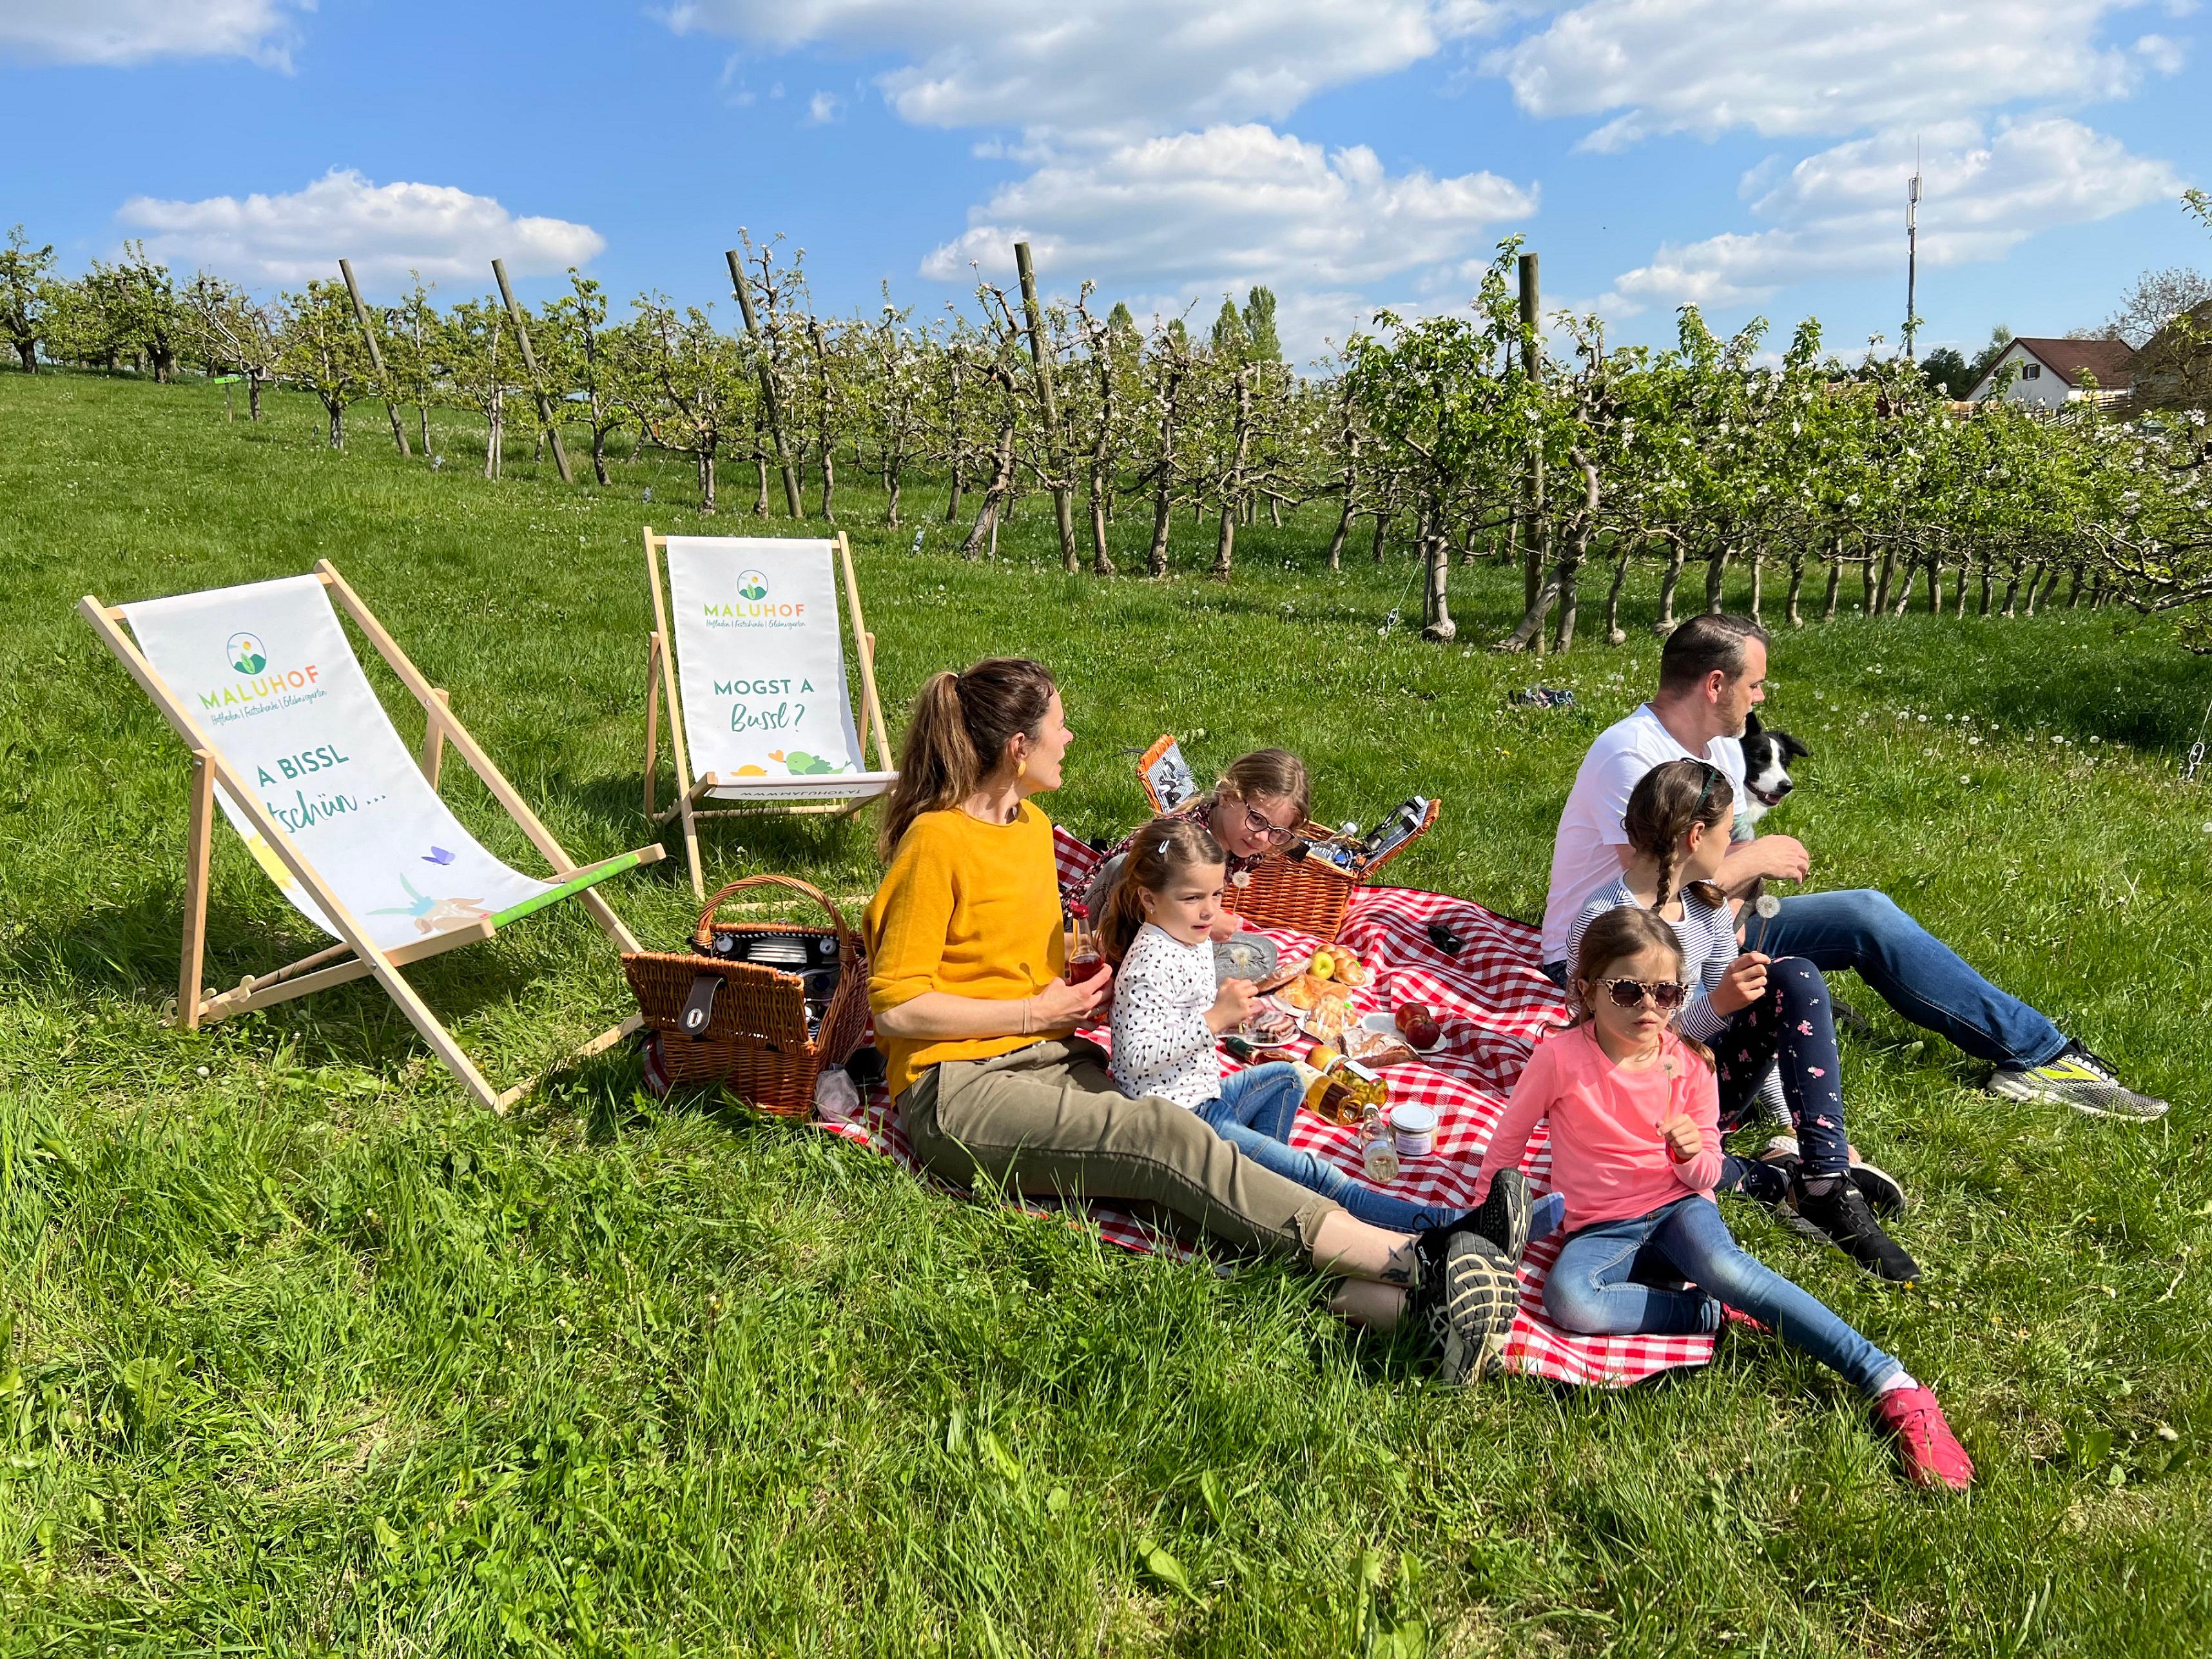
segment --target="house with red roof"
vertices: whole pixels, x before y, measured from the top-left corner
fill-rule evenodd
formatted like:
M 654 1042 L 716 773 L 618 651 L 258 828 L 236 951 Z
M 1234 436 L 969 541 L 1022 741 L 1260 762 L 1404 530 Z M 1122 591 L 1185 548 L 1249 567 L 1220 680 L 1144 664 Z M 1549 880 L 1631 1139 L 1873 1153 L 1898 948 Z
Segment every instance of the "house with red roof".
M 2131 386 L 2136 350 L 2123 339 L 2048 338 L 2014 337 L 1969 392 L 1969 402 L 1980 402 L 1993 395 L 2031 407 L 2054 409 L 2086 399 L 2106 405 L 2125 400 Z

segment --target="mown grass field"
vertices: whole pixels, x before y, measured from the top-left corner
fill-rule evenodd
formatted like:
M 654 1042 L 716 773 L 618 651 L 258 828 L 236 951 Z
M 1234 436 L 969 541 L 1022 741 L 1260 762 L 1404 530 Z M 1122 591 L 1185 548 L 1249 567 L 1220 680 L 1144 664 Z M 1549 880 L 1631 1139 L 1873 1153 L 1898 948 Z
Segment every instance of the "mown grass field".
M 161 1024 L 174 988 L 187 771 L 181 748 L 70 609 L 338 563 L 580 859 L 639 842 L 646 597 L 638 528 L 747 530 L 744 512 L 697 520 L 687 472 L 648 459 L 606 489 L 565 489 L 525 459 L 488 484 L 459 424 L 442 472 L 399 463 L 365 404 L 346 454 L 321 447 L 311 405 L 279 396 L 263 425 L 226 424 L 212 388 L 0 374 L 0 1654 L 951 1653 L 2199 1655 L 2212 1645 L 2212 1182 L 2203 1103 L 2212 1092 L 2212 783 L 2179 777 L 2212 683 L 2160 625 L 2106 611 L 2006 623 L 1846 620 L 1778 641 L 1771 714 L 1816 752 L 1774 826 L 1810 842 L 1819 885 L 1878 885 L 2175 1107 L 2147 1128 L 1992 1100 L 1968 1061 L 1844 985 L 1874 1026 L 1844 1049 L 1856 1140 L 1915 1194 L 1899 1233 L 1929 1272 L 1924 1291 L 1894 1294 L 1740 1206 L 1729 1214 L 1751 1247 L 1836 1305 L 1938 1390 L 1982 1473 L 1965 1503 L 1911 1493 L 1838 1382 L 1765 1341 L 1730 1340 L 1709 1371 L 1617 1396 L 1508 1382 L 1453 1394 L 1425 1386 L 1407 1351 L 1338 1328 L 1307 1276 L 1249 1264 L 1224 1274 L 1122 1255 L 1066 1226 L 941 1197 L 852 1147 L 723 1109 L 650 1104 L 621 1053 L 566 1074 L 507 1121 L 478 1114 L 374 989 L 357 985 L 183 1037 Z M 929 672 L 994 652 L 1036 654 L 1059 671 L 1078 739 L 1052 813 L 1088 834 L 1138 814 L 1129 751 L 1172 727 L 1200 767 L 1277 740 L 1316 763 L 1321 816 L 1368 819 L 1414 790 L 1444 798 L 1443 823 L 1394 873 L 1528 916 L 1540 908 L 1555 815 L 1583 746 L 1648 686 L 1656 656 L 1639 610 L 1632 645 L 1538 665 L 1376 629 L 1409 586 L 1406 562 L 1319 570 L 1325 523 L 1245 532 L 1232 585 L 1200 577 L 1211 534 L 1186 529 L 1170 582 L 1061 576 L 1042 504 L 1029 503 L 994 567 L 951 557 L 937 488 L 908 491 L 928 536 L 878 529 L 878 500 L 844 494 L 892 708 Z M 511 1082 L 623 1007 L 613 955 L 572 906 L 414 975 L 495 1079 Z M 210 980 L 265 969 L 319 944 L 222 831 L 210 905 Z M 866 829 L 801 824 L 714 833 L 709 876 L 790 870 L 858 902 L 875 869 Z M 672 944 L 695 915 L 678 858 L 608 891 L 647 941 Z M 1518 578 L 1484 568 L 1456 578 L 1465 638 L 1503 631 Z M 1577 690 L 1571 711 L 1516 711 L 1505 696 L 1538 680 Z M 485 826 L 487 799 L 450 763 L 447 795 Z M 538 869 L 502 820 L 494 848 Z

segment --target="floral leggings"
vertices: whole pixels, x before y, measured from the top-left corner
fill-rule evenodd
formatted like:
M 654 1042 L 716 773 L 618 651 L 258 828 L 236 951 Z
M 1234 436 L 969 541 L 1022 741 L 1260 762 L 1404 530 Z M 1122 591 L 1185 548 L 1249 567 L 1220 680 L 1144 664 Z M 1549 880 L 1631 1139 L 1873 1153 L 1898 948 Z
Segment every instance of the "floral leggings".
M 1739 1128 L 1749 1115 L 1768 1069 L 1778 1066 L 1784 1097 L 1794 1122 L 1802 1161 L 1802 1176 L 1808 1181 L 1844 1176 L 1849 1169 L 1849 1147 L 1840 1090 L 1839 1062 L 1831 1003 L 1821 973 L 1802 957 L 1785 957 L 1769 965 L 1765 994 L 1734 1015 L 1711 1042 L 1716 1062 L 1723 1133 Z

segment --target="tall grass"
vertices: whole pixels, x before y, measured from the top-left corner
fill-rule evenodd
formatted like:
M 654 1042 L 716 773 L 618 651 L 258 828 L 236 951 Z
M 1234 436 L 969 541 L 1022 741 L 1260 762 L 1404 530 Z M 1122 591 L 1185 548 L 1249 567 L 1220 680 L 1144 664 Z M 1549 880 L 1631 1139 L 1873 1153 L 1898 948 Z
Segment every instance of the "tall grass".
M 70 610 L 87 590 L 113 602 L 337 562 L 580 859 L 638 842 L 647 604 L 637 528 L 744 531 L 745 514 L 697 519 L 685 471 L 647 457 L 609 489 L 566 489 L 524 460 L 487 485 L 454 428 L 444 471 L 402 465 L 362 418 L 347 454 L 320 448 L 311 406 L 280 395 L 262 426 L 224 423 L 210 388 L 0 376 L 0 1653 L 1354 1653 L 2202 1654 L 2209 1644 L 2212 1179 L 2204 1158 L 2212 793 L 2177 776 L 2212 683 L 2157 624 L 2064 611 L 2026 622 L 1845 620 L 1778 641 L 1771 716 L 1815 750 L 1776 826 L 1808 840 L 1819 885 L 1877 885 L 2176 1107 L 2147 1128 L 1996 1102 L 1966 1060 L 1844 985 L 1872 1025 L 1845 1045 L 1856 1139 L 1915 1194 L 1899 1231 L 1929 1277 L 1899 1294 L 1738 1207 L 1739 1232 L 1937 1387 L 1983 1473 L 1964 1504 L 1911 1494 L 1838 1383 L 1767 1341 L 1730 1340 L 1710 1370 L 1620 1396 L 1510 1382 L 1449 1394 L 1425 1385 L 1410 1352 L 1336 1327 L 1304 1275 L 1245 1263 L 1224 1274 L 1119 1254 L 1077 1230 L 940 1195 L 860 1152 L 716 1104 L 651 1105 L 623 1054 L 570 1072 L 508 1121 L 478 1115 L 373 988 L 355 986 L 181 1036 L 161 1023 L 174 984 L 186 772 L 178 744 Z M 1443 796 L 1446 816 L 1395 876 L 1533 915 L 1565 787 L 1589 738 L 1639 698 L 1656 661 L 1640 611 L 1628 647 L 1539 665 L 1377 629 L 1407 585 L 1406 563 L 1318 569 L 1326 524 L 1248 530 L 1232 584 L 1204 581 L 1200 532 L 1169 582 L 1065 577 L 1036 507 L 1009 527 L 996 565 L 959 561 L 925 490 L 922 550 L 858 489 L 848 511 L 893 708 L 932 670 L 995 651 L 1037 654 L 1060 672 L 1078 739 L 1054 814 L 1090 833 L 1139 813 L 1130 751 L 1173 728 L 1200 767 L 1278 741 L 1316 762 L 1321 816 L 1369 819 L 1413 791 Z M 509 1081 L 621 1009 L 620 977 L 586 920 L 556 911 L 415 975 L 493 1076 Z M 709 877 L 787 869 L 856 902 L 873 882 L 866 828 L 791 823 L 710 832 Z M 317 944 L 224 832 L 210 901 L 210 981 L 265 969 Z M 678 859 L 609 894 L 641 936 L 672 943 L 694 915 Z M 1462 629 L 1494 637 L 1517 610 L 1514 575 L 1458 572 Z M 458 767 L 447 793 L 498 851 L 538 868 Z M 1577 690 L 1571 710 L 1516 709 L 1506 694 L 1539 680 Z

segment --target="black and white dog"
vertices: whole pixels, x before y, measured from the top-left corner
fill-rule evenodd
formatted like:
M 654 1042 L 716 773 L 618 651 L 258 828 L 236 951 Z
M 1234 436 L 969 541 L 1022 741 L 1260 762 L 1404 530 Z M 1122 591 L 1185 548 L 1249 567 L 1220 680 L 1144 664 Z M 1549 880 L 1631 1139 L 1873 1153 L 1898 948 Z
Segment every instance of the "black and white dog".
M 1739 740 L 1743 757 L 1747 799 L 1739 805 L 1738 817 L 1742 825 L 1752 826 L 1795 788 L 1787 765 L 1794 758 L 1809 758 L 1810 751 L 1803 743 L 1786 732 L 1764 728 L 1754 711 L 1747 715 L 1745 730 Z

